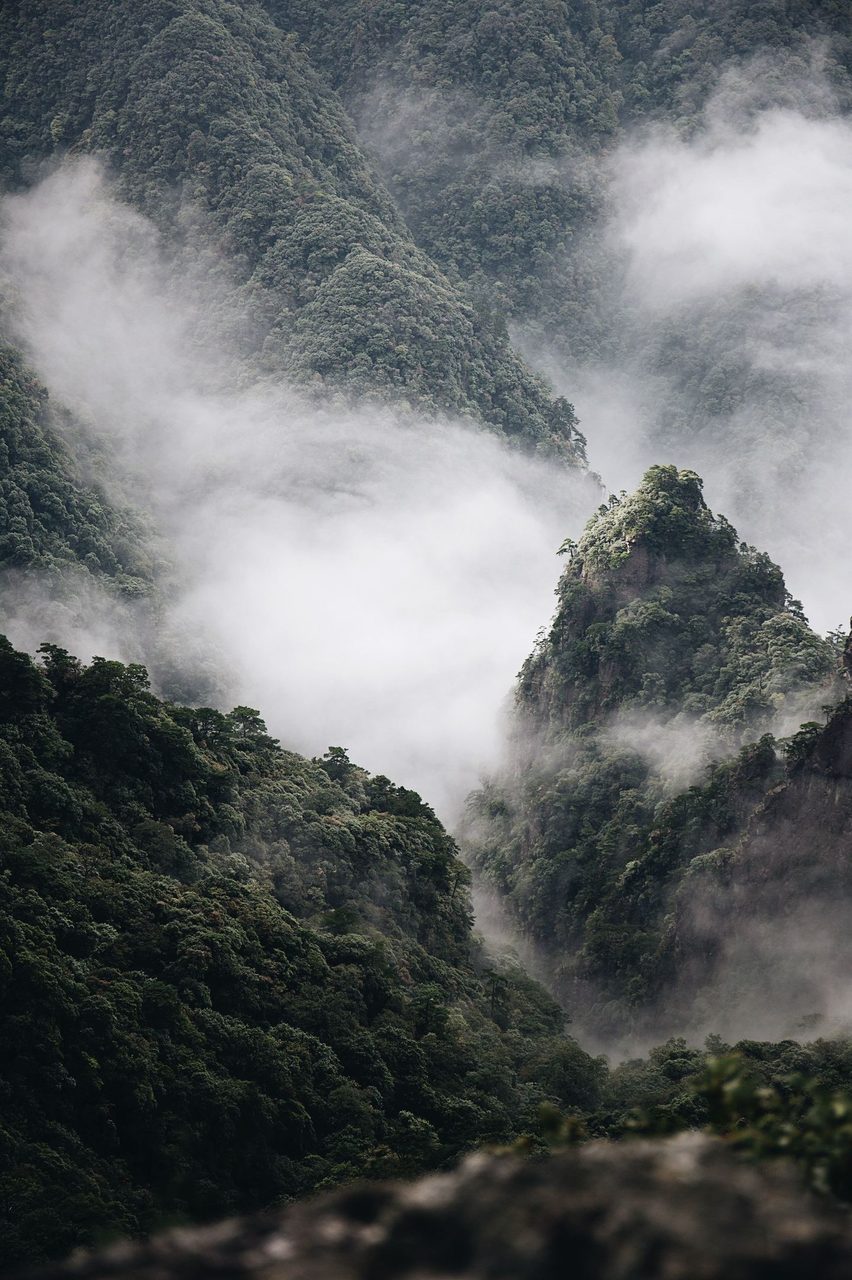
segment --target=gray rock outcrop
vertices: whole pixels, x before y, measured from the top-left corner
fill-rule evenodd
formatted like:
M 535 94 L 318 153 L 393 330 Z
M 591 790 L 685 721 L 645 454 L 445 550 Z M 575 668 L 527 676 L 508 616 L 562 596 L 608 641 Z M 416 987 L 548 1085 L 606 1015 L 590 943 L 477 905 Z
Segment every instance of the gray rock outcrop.
M 740 1160 L 719 1141 L 696 1133 L 665 1140 L 593 1144 L 540 1161 L 485 1154 L 469 1158 L 458 1170 L 409 1183 L 361 1184 L 273 1214 L 201 1228 L 174 1230 L 145 1244 L 120 1245 L 38 1273 L 40 1280 L 201 1280 L 208 1277 L 262 1280 L 432 1280 L 449 1275 L 462 1280 L 663 1280 L 847 1280 L 852 1273 L 852 1220 L 842 1211 L 808 1196 L 795 1169 L 778 1163 L 756 1167 Z

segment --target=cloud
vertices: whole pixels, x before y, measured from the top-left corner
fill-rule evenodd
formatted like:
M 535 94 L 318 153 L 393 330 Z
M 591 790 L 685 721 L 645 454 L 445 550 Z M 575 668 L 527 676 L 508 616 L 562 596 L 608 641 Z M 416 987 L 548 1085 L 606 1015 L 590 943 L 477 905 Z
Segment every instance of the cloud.
M 852 602 L 852 507 L 848 502 L 852 449 L 848 404 L 852 401 L 852 218 L 852 121 L 833 112 L 831 97 L 816 69 L 780 80 L 760 58 L 748 69 L 725 73 L 698 129 L 687 138 L 661 126 L 626 139 L 610 156 L 602 221 L 576 248 L 600 284 L 588 297 L 589 331 L 606 334 L 593 358 L 584 358 L 572 334 L 558 335 L 548 356 L 537 333 L 527 352 L 574 401 L 588 440 L 590 461 L 611 489 L 632 489 L 650 463 L 673 462 L 704 475 L 708 502 L 731 519 L 745 539 L 768 551 L 783 567 L 793 594 L 803 599 L 810 620 L 822 631 L 846 621 Z M 575 342 L 575 359 L 554 354 Z
M 500 707 L 542 621 L 550 614 L 558 564 L 554 550 L 599 499 L 595 486 L 552 465 L 523 456 L 484 431 L 384 410 L 317 409 L 284 384 L 247 384 L 245 367 L 209 338 L 210 297 L 201 277 L 175 267 L 149 223 L 114 200 L 96 165 L 80 161 L 61 168 L 30 192 L 4 201 L 1 267 L 17 296 L 15 332 L 51 393 L 79 413 L 114 450 L 119 488 L 152 512 L 171 550 L 174 571 L 164 590 L 160 632 L 173 634 L 172 659 L 179 664 L 181 635 L 216 657 L 226 680 L 222 698 L 258 706 L 285 745 L 311 754 L 343 744 L 360 763 L 419 789 L 449 819 L 498 748 Z M 16 604 L 11 636 L 33 643 L 32 614 Z M 115 651 L 139 648 L 164 663 L 149 634 L 129 643 L 114 627 Z M 91 641 L 103 652 L 109 633 L 100 620 Z M 86 632 L 80 621 L 67 629 L 78 650 Z
M 617 213 L 609 232 L 628 253 L 628 286 L 640 310 L 669 312 L 685 302 L 729 295 L 743 289 L 780 287 L 786 291 L 830 288 L 852 279 L 852 236 L 848 211 L 852 203 L 852 123 L 842 119 L 811 119 L 791 110 L 766 110 L 746 133 L 733 132 L 723 124 L 712 124 L 692 140 L 683 140 L 669 129 L 619 153 L 613 165 L 612 195 Z

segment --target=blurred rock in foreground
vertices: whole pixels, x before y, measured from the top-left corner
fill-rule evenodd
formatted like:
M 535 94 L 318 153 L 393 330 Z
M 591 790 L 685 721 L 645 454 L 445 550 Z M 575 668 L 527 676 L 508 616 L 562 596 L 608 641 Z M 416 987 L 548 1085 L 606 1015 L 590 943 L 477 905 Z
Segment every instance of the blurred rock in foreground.
M 669 1140 L 595 1144 L 538 1163 L 491 1155 L 473 1156 L 456 1171 L 407 1184 L 366 1184 L 294 1206 L 280 1214 L 167 1233 L 146 1245 L 123 1245 L 36 1273 L 43 1279 L 131 1280 L 250 1276 L 263 1280 L 389 1280 L 402 1276 L 435 1277 L 602 1280 L 738 1280 L 743 1277 L 824 1280 L 852 1276 L 852 1217 L 808 1196 L 793 1169 L 778 1164 L 755 1167 L 741 1162 L 714 1139 L 690 1133 Z

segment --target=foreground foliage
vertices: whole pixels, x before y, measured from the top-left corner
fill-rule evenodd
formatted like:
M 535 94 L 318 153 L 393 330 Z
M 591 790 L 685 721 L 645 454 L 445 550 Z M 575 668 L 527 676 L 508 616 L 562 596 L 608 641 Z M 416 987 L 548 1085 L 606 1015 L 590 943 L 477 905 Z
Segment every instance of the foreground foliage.
M 687 1045 L 680 1037 L 656 1048 L 645 1058 L 625 1062 L 612 1072 L 606 1092 L 607 1105 L 590 1119 L 592 1129 L 610 1136 L 660 1136 L 697 1128 L 720 1135 L 742 1156 L 757 1161 L 786 1157 L 797 1162 L 813 1190 L 852 1202 L 852 1043 L 848 1039 L 824 1040 L 803 1044 L 790 1040 L 778 1043 L 743 1041 L 731 1046 L 712 1036 L 703 1051 Z M 549 1131 L 551 1145 L 560 1146 L 577 1129 L 566 1117 L 552 1116 Z M 592 1130 L 586 1124 L 582 1137 Z

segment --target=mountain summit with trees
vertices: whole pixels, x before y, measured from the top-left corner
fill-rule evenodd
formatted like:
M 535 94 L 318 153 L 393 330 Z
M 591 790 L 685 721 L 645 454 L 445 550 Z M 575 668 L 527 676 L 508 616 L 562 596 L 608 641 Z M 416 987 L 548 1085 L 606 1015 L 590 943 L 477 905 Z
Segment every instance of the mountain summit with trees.
M 748 913 L 763 917 L 763 885 L 751 884 L 750 900 L 730 886 L 708 891 L 708 874 L 729 883 L 738 859 L 730 847 L 756 820 L 755 807 L 805 766 L 821 731 L 822 708 L 846 694 L 838 645 L 815 635 L 786 590 L 781 572 L 766 555 L 740 542 L 728 521 L 710 512 L 696 474 L 661 465 L 650 470 L 635 494 L 611 498 L 592 519 L 579 542 L 564 545 L 568 563 L 558 584 L 556 616 L 520 673 L 516 692 L 513 762 L 505 774 L 489 781 L 470 801 L 467 846 L 475 868 L 499 894 L 577 1022 L 610 1041 L 670 1031 L 731 1030 L 743 1003 L 724 993 L 707 945 L 720 926 L 688 927 L 684 922 L 705 910 L 723 914 L 736 900 L 742 932 L 742 986 L 762 990 L 777 965 L 775 950 L 756 939 L 749 960 Z M 793 898 L 814 880 L 834 874 L 808 851 L 809 872 L 793 859 L 782 891 Z M 794 1025 L 798 1000 L 779 1007 Z
M 0 252 L 0 1246 L 0 1267 L 51 1263 L 78 1248 L 286 1204 L 345 1184 L 449 1171 L 470 1151 L 492 1154 L 422 1194 L 474 1185 L 490 1207 L 543 1186 L 549 1206 L 589 1188 L 596 1223 L 622 1223 L 610 1188 L 638 1181 L 642 1212 L 660 1204 L 660 1179 L 696 1208 L 681 1171 L 697 1166 L 710 1196 L 734 1169 L 761 1267 L 789 1254 L 759 1234 L 779 1217 L 753 1205 L 762 1186 L 852 1203 L 852 1054 L 847 993 L 852 962 L 852 708 L 848 638 L 814 631 L 776 563 L 709 508 L 698 473 L 667 462 L 688 439 L 787 477 L 809 465 L 821 422 L 796 389 L 811 352 L 770 344 L 802 304 L 815 332 L 828 308 L 844 317 L 842 284 L 752 287 L 658 320 L 629 314 L 610 227 L 613 155 L 636 136 L 694 142 L 725 85 L 748 83 L 733 126 L 748 135 L 760 110 L 842 123 L 852 107 L 852 37 L 847 0 L 740 0 L 700 7 L 678 0 L 409 0 L 8 0 L 0 5 L 0 198 L 19 198 L 83 159 L 161 252 L 165 275 L 203 300 L 181 340 L 234 400 L 228 444 L 247 433 L 244 406 L 278 391 L 289 415 L 339 423 L 316 447 L 341 456 L 318 488 L 355 508 L 370 501 L 350 478 L 362 461 L 354 420 L 422 444 L 451 431 L 470 444 L 469 487 L 475 498 L 487 458 L 500 457 L 495 504 L 513 475 L 531 510 L 557 492 L 567 514 L 600 488 L 567 385 L 582 361 L 627 374 L 638 343 L 656 389 L 652 438 L 667 445 L 636 488 L 603 501 L 579 537 L 564 539 L 555 613 L 519 673 L 501 765 L 476 790 L 454 835 L 415 790 L 361 767 L 338 745 L 309 760 L 270 736 L 262 709 L 216 701 L 218 654 L 202 634 L 173 636 L 167 622 L 206 526 L 182 540 L 122 457 L 123 421 L 100 434 L 27 335 L 32 299 Z M 327 1201 L 363 1243 L 380 1200 L 405 1237 L 364 1266 L 390 1277 L 399 1261 L 472 1275 L 469 1205 L 431 1215 L 413 1192 L 371 1189 Z M 556 1210 L 540 1265 L 594 1265 L 597 1248 Z M 402 612 L 429 596 L 415 556 L 395 569 Z M 796 1175 L 754 1174 L 718 1155 L 721 1144 L 756 1161 L 793 1156 Z M 635 1254 L 643 1268 L 682 1246 L 671 1223 Z M 144 397 L 157 378 L 144 340 L 126 353 Z M 370 640 L 378 570 L 366 563 L 356 581 Z M 356 626 L 337 608 L 333 659 L 345 667 Z M 465 529 L 445 528 L 435 499 L 434 526 L 465 566 Z M 202 448 L 181 501 L 190 506 L 209 481 Z M 712 1131 L 668 1146 L 626 1143 L 684 1130 Z M 110 321 L 121 327 L 142 303 L 130 287 Z M 232 476 L 246 521 L 260 499 Z M 487 567 L 502 590 L 508 565 L 494 554 Z M 58 207 L 53 231 L 61 248 L 69 211 Z M 592 1138 L 609 1145 L 546 1159 Z M 281 496 L 272 477 L 260 496 L 272 509 Z M 769 485 L 748 500 L 762 507 L 781 491 Z M 193 401 L 201 442 L 213 428 Z M 113 626 L 88 617 L 97 599 Z M 133 246 L 117 255 L 132 278 Z

